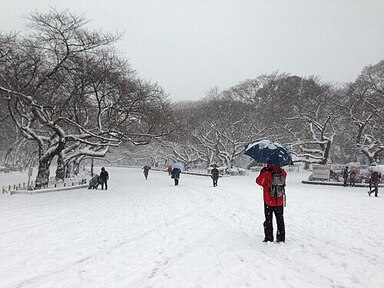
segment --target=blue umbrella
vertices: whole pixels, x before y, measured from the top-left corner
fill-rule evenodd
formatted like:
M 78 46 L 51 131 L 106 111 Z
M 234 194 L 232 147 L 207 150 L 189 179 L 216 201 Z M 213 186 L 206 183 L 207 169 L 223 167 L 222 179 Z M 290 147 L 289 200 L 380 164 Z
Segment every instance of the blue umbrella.
M 180 162 L 175 163 L 173 164 L 173 168 L 177 168 L 181 170 L 184 170 L 184 164 Z
M 275 142 L 271 142 L 270 140 L 262 140 L 246 145 L 244 154 L 245 154 L 251 157 L 255 160 L 260 163 L 273 164 L 279 167 L 290 165 L 293 165 L 293 162 L 291 156 L 286 148 L 279 143 Z

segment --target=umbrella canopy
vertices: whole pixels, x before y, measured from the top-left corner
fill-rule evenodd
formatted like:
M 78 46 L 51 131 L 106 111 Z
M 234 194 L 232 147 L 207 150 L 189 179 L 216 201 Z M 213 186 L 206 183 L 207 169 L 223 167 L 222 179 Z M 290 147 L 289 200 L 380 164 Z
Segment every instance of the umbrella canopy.
M 184 164 L 180 162 L 175 163 L 173 164 L 173 168 L 177 168 L 181 170 L 184 170 Z
M 273 164 L 279 167 L 290 165 L 293 165 L 293 162 L 291 156 L 286 148 L 279 143 L 268 140 L 262 140 L 246 145 L 244 154 L 245 154 L 251 157 L 255 160 L 260 163 Z

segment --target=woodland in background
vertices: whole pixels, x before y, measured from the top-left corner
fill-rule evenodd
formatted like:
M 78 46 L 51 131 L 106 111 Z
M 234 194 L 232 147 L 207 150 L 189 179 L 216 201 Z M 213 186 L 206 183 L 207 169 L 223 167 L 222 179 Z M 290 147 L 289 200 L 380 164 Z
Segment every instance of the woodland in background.
M 314 163 L 320 164 L 358 162 L 362 164 L 371 164 L 380 162 L 383 158 L 384 144 L 384 60 L 377 64 L 365 67 L 354 82 L 338 85 L 322 82 L 316 77 L 303 78 L 284 73 L 275 73 L 268 75 L 262 75 L 254 79 L 246 80 L 224 91 L 220 91 L 216 88 L 210 90 L 203 100 L 178 103 L 173 104 L 175 117 L 174 124 L 177 129 L 172 135 L 168 135 L 165 140 L 152 146 L 145 152 L 148 162 L 156 163 L 165 159 L 166 162 L 181 161 L 188 166 L 207 166 L 212 162 L 229 167 L 233 165 L 244 168 L 250 163 L 249 157 L 242 155 L 245 144 L 259 139 L 266 138 L 277 141 L 288 147 L 292 154 L 295 162 Z
M 37 185 L 45 186 L 49 178 L 49 168 L 54 159 L 57 167 L 55 178 L 61 179 L 77 173 L 81 163 L 90 158 L 114 159 L 122 165 L 142 165 L 161 166 L 170 162 L 183 162 L 187 168 L 207 167 L 213 163 L 226 166 L 246 167 L 251 160 L 242 154 L 246 143 L 265 138 L 280 142 L 290 149 L 295 162 L 316 163 L 339 163 L 358 162 L 367 164 L 378 163 L 384 156 L 384 61 L 365 67 L 354 82 L 341 84 L 324 83 L 317 77 L 301 77 L 284 73 L 273 73 L 246 80 L 221 92 L 218 88 L 211 88 L 201 100 L 171 103 L 162 87 L 139 78 L 126 60 L 119 56 L 113 45 L 121 36 L 86 29 L 86 19 L 65 11 L 51 10 L 48 14 L 33 13 L 30 18 L 28 35 L 0 32 L 0 158 L 2 166 L 17 166 L 22 168 L 38 166 Z

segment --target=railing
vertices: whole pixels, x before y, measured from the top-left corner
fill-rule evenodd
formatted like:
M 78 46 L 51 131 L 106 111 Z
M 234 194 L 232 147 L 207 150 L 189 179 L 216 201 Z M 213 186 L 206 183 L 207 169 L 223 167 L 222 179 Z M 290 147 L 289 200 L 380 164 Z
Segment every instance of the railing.
M 84 178 L 75 180 L 76 179 L 61 181 L 49 181 L 47 185 L 40 189 L 35 189 L 33 180 L 29 184 L 25 182 L 14 184 L 12 185 L 2 186 L 2 194 L 7 194 L 11 195 L 16 193 L 20 193 L 20 194 L 24 193 L 31 194 L 35 193 L 52 191 L 57 190 L 63 190 L 72 188 L 77 188 L 81 187 L 86 186 L 87 179 Z

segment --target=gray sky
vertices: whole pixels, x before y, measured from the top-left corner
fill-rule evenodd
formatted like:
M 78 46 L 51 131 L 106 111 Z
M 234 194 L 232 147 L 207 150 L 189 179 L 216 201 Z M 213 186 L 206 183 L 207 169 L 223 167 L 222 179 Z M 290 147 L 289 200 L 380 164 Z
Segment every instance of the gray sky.
M 0 0 L 0 28 L 1 32 L 22 31 L 26 22 L 24 18 L 35 10 L 42 12 L 48 11 L 50 7 L 69 10 L 90 20 L 90 28 L 99 28 L 109 32 L 126 32 L 116 46 L 142 78 L 156 82 L 166 90 L 172 100 L 196 100 L 203 97 L 208 89 L 216 86 L 221 90 L 231 87 L 241 81 L 276 71 L 302 76 L 317 75 L 324 81 L 343 83 L 354 80 L 365 66 L 376 63 L 384 59 L 384 0 L 108 0 Z

